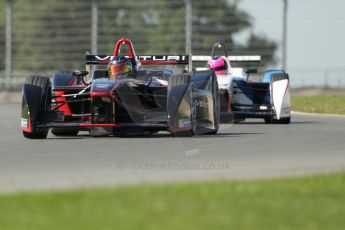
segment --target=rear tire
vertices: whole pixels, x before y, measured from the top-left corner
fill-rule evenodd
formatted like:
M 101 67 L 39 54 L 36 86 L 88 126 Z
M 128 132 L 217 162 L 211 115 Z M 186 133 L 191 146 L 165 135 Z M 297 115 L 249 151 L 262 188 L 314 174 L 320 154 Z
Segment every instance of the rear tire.
M 272 122 L 272 117 L 266 117 L 268 118 L 264 118 L 265 124 L 271 124 Z
M 278 124 L 290 124 L 291 122 L 291 117 L 285 117 L 287 118 L 282 118 L 279 120 L 275 120 L 275 123 Z
M 42 89 L 41 101 L 40 108 L 39 112 L 49 111 L 51 108 L 51 85 L 50 81 L 48 77 L 36 76 L 29 76 L 28 78 L 27 76 L 25 83 L 41 87 Z M 27 138 L 34 139 L 42 139 L 46 138 L 48 134 L 49 128 L 37 128 L 35 125 L 36 120 L 32 120 L 32 125 L 31 123 L 32 131 L 33 132 L 27 132 L 23 131 L 23 136 Z

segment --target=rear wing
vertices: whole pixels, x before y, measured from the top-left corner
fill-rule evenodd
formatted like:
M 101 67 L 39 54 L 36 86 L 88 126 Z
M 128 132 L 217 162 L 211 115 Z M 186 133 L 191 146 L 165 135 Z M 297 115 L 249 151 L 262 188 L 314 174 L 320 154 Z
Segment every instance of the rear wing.
M 247 62 L 251 67 L 255 63 L 259 64 L 261 60 L 261 56 L 228 56 L 227 53 L 225 44 L 219 42 L 214 45 L 212 51 L 211 56 L 203 56 L 181 55 L 139 55 L 141 56 L 136 55 L 132 42 L 126 38 L 122 38 L 116 42 L 114 50 L 113 55 L 86 55 L 86 61 L 87 69 L 91 69 L 90 65 L 106 65 L 109 63 L 111 56 L 117 56 L 120 54 L 121 46 L 126 45 L 129 53 L 126 57 L 130 59 L 133 65 L 137 66 L 139 68 L 143 65 L 188 65 L 188 71 L 192 71 L 193 67 L 193 62 L 205 62 L 212 59 L 214 57 L 214 51 L 216 47 L 220 47 L 224 48 L 225 56 L 229 60 L 233 66 L 235 62 L 236 63 L 242 63 L 239 65 L 243 68 Z
M 133 61 L 137 58 L 139 60 L 142 65 L 188 65 L 189 63 L 189 56 L 187 55 L 143 55 L 139 56 L 135 58 L 129 56 L 125 56 Z M 86 64 L 89 65 L 107 65 L 109 61 L 112 56 L 106 55 L 86 55 Z
M 189 55 L 140 55 L 135 58 L 129 56 L 125 56 L 128 58 L 134 63 L 136 63 L 136 59 L 140 61 L 141 65 L 190 65 L 190 62 L 206 62 L 213 58 L 210 56 L 204 56 L 196 55 L 191 57 L 191 61 Z M 227 56 L 228 60 L 230 61 L 232 66 L 234 65 L 245 66 L 258 66 L 261 60 L 261 56 Z M 85 59 L 87 65 L 108 65 L 109 61 L 112 56 L 108 55 L 86 55 L 86 61 Z
M 248 67 L 259 66 L 261 61 L 261 56 L 257 55 L 252 55 L 254 56 L 226 56 L 232 67 Z M 192 61 L 195 62 L 207 62 L 208 60 L 212 60 L 212 56 L 192 56 Z
M 257 55 L 255 56 L 229 56 L 227 57 L 229 61 L 234 62 L 260 62 L 261 60 L 261 56 Z M 192 56 L 192 61 L 207 61 L 212 59 L 212 57 L 210 56 Z
M 188 65 L 188 70 L 191 71 L 192 67 L 193 61 L 206 61 L 211 60 L 214 55 L 214 51 L 216 47 L 220 47 L 224 48 L 225 56 L 233 63 L 239 62 L 244 63 L 248 62 L 251 63 L 257 62 L 260 63 L 262 57 L 258 56 L 228 56 L 227 53 L 225 44 L 219 42 L 214 45 L 212 51 L 211 56 L 202 56 L 180 55 L 139 55 L 141 56 L 136 55 L 132 42 L 126 38 L 122 38 L 116 42 L 114 50 L 113 55 L 86 55 L 86 65 L 108 65 L 109 61 L 112 56 L 118 56 L 120 52 L 122 44 L 126 46 L 129 52 L 126 57 L 130 59 L 133 65 L 136 65 L 137 67 L 141 67 L 141 65 Z
M 107 65 L 109 62 L 111 57 L 119 55 L 121 50 L 121 46 L 127 46 L 128 54 L 126 57 L 132 62 L 132 64 L 138 68 L 141 68 L 142 65 L 187 65 L 190 63 L 188 55 L 142 55 L 140 56 L 136 55 L 132 42 L 126 38 L 122 38 L 116 42 L 114 50 L 113 55 L 86 55 L 86 60 L 87 69 L 90 69 L 90 65 Z

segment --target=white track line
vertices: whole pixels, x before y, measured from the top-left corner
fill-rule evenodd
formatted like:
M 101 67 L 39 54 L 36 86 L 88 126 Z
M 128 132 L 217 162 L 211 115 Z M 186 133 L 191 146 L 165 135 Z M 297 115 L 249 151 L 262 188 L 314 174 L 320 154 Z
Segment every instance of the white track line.
M 316 116 L 320 116 L 327 117 L 325 116 L 332 117 L 338 117 L 345 118 L 345 115 L 331 114 L 315 113 L 300 112 L 298 111 L 292 111 L 292 114 L 301 115 L 309 115 Z

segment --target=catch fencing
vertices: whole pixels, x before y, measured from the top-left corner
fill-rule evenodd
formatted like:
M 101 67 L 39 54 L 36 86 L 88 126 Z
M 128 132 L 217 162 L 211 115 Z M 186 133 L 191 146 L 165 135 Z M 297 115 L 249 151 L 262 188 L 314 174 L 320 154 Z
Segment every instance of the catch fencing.
M 262 65 L 272 68 L 281 67 L 282 63 L 281 52 L 282 41 L 265 41 L 266 47 L 259 38 L 248 41 L 246 48 L 243 44 L 237 44 L 234 37 L 243 30 L 251 28 L 250 12 L 246 12 L 240 8 L 237 1 L 219 0 L 215 2 L 207 0 L 128 0 L 124 1 L 116 0 L 13 0 L 1 0 L 0 5 L 0 89 L 7 89 L 19 88 L 25 77 L 32 74 L 49 75 L 58 70 L 68 70 L 84 68 L 84 56 L 86 52 L 96 54 L 111 54 L 115 41 L 122 37 L 128 37 L 134 43 L 137 54 L 184 54 L 191 49 L 194 54 L 210 55 L 212 44 L 220 40 L 224 41 L 228 44 L 231 54 L 237 55 L 246 54 L 260 55 L 264 57 Z M 344 69 L 321 70 L 297 69 L 294 73 L 292 86 L 306 86 L 310 84 L 308 77 L 315 74 L 320 78 L 325 78 L 323 82 L 329 86 L 345 85 L 341 77 L 345 73 Z

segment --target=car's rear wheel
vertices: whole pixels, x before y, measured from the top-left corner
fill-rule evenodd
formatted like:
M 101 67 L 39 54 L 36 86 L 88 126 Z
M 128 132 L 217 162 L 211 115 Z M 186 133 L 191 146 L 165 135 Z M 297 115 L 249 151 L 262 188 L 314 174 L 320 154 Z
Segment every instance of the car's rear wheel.
M 36 76 L 30 76 L 26 78 L 25 84 L 29 84 L 40 87 L 42 90 L 41 99 L 41 103 L 39 106 L 39 112 L 49 111 L 51 108 L 51 85 L 50 81 L 48 77 Z M 46 138 L 48 134 L 49 128 L 40 128 L 36 127 L 35 122 L 37 121 L 33 120 L 31 122 L 32 132 L 29 132 L 23 131 L 23 136 L 27 138 L 34 139 L 42 139 Z M 24 101 L 24 96 L 23 99 Z
M 274 123 L 279 124 L 290 124 L 291 120 L 291 117 L 285 117 L 287 118 L 282 118 L 278 120 L 274 120 Z
M 265 119 L 264 117 L 265 124 L 271 124 L 272 122 L 272 117 L 266 117 Z
M 281 118 L 279 120 L 277 119 L 273 119 L 272 117 L 268 117 L 263 120 L 265 120 L 265 124 L 290 124 L 291 120 L 291 117 Z

